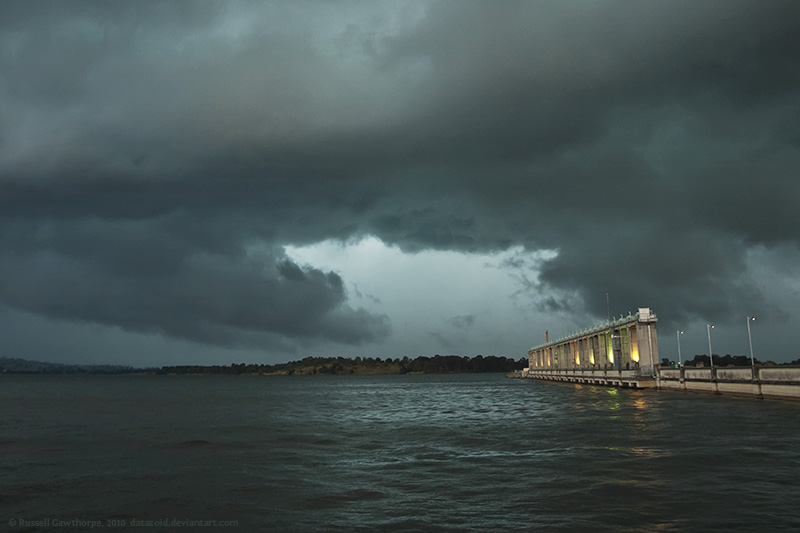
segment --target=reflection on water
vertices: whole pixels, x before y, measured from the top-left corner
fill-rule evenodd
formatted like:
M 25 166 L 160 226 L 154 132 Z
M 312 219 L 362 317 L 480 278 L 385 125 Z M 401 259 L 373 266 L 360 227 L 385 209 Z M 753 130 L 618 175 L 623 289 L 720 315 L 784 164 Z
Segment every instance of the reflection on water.
M 632 447 L 631 450 L 632 453 L 637 456 L 651 459 L 658 457 L 662 454 L 662 451 L 655 448 L 645 447 Z
M 634 394 L 639 395 L 633 397 L 633 406 L 638 409 L 646 409 L 649 405 L 646 397 L 644 392 L 638 392 Z

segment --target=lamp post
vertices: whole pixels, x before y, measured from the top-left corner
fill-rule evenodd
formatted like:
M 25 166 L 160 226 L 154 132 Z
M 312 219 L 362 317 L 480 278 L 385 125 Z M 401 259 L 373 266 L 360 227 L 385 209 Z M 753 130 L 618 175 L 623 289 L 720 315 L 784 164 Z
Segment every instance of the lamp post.
M 683 334 L 683 331 L 677 329 L 676 334 L 678 351 L 679 363 L 679 367 L 682 367 L 681 349 L 680 340 L 680 335 Z
M 747 316 L 747 320 L 746 320 L 748 332 L 749 344 L 751 357 L 752 371 L 753 375 L 753 379 L 756 379 L 756 374 L 753 349 L 750 322 L 757 319 L 754 317 Z
M 712 380 L 714 376 L 713 355 L 711 341 L 710 330 L 714 328 L 714 325 L 710 324 L 707 324 L 707 330 L 709 349 L 709 354 L 711 373 Z

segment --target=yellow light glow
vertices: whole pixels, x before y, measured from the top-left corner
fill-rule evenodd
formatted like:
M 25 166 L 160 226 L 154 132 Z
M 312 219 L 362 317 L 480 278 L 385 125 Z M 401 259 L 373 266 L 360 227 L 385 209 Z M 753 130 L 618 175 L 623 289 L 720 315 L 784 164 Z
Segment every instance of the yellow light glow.
M 638 348 L 634 346 L 631 351 L 631 360 L 638 363 L 640 360 L 638 350 Z

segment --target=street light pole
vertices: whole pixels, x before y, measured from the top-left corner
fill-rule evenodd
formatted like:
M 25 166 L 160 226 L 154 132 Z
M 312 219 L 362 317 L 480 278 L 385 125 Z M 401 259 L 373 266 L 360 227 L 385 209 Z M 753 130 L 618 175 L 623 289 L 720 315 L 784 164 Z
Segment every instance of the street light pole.
M 713 355 L 711 341 L 710 330 L 714 328 L 714 325 L 707 324 L 707 330 L 709 349 L 709 354 L 711 373 L 711 377 L 713 380 L 714 376 Z
M 748 316 L 746 321 L 747 325 L 749 342 L 751 358 L 752 370 L 753 375 L 753 379 L 756 379 L 756 374 L 753 349 L 750 322 L 756 320 L 756 318 Z
M 676 333 L 678 351 L 679 363 L 679 367 L 682 367 L 681 348 L 680 339 L 680 335 L 684 332 L 680 330 L 677 330 Z

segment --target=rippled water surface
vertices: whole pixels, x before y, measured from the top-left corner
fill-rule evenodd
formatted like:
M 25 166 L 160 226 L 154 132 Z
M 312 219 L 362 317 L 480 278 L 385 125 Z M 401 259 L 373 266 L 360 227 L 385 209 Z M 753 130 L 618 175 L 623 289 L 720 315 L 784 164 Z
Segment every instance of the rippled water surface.
M 499 375 L 456 375 L 450 376 L 203 377 L 183 376 L 1 376 L 0 381 L 0 522 L 61 517 L 89 520 L 237 520 L 236 531 L 554 531 L 783 531 L 800 529 L 800 404 L 673 392 L 638 391 L 512 379 Z M 17 522 L 16 530 L 43 530 L 47 528 Z

